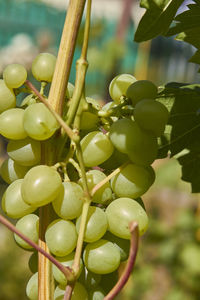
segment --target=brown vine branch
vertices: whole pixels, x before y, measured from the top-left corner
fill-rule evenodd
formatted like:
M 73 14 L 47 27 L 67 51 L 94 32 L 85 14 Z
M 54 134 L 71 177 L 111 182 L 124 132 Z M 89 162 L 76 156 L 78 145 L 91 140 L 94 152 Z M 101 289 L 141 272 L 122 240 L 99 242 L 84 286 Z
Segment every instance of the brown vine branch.
M 4 217 L 1 214 L 0 216 L 0 222 L 10 230 L 16 234 L 31 246 L 46 257 L 64 274 L 67 279 L 67 280 L 72 281 L 74 280 L 74 276 L 73 271 L 70 267 L 66 267 L 56 260 L 53 256 L 48 253 L 34 242 L 27 237 L 22 233 L 10 222 Z
M 65 291 L 64 298 L 63 300 L 70 300 L 72 296 L 72 293 L 74 288 L 75 282 L 68 284 Z
M 62 127 L 66 133 L 70 138 L 72 140 L 76 142 L 78 138 L 79 141 L 79 138 L 73 131 L 64 121 L 60 116 L 53 108 L 49 103 L 39 92 L 35 87 L 30 81 L 26 80 L 25 84 L 28 86 L 39 99 L 50 111 L 56 119 L 57 121 Z
M 131 222 L 129 226 L 131 234 L 130 249 L 129 253 L 129 257 L 125 268 L 122 275 L 121 276 L 116 284 L 111 290 L 104 298 L 104 300 L 110 300 L 115 299 L 115 298 L 117 295 L 122 289 L 128 280 L 133 269 L 135 262 L 138 249 L 139 237 L 139 233 L 138 226 L 137 222 L 133 221 L 135 222 Z

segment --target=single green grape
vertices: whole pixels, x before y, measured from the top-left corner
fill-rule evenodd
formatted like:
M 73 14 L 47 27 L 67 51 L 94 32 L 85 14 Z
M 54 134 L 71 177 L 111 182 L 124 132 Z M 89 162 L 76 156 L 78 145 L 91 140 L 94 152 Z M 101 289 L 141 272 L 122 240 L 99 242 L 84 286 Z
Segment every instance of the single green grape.
M 88 271 L 86 267 L 84 267 L 80 275 L 79 280 L 85 287 L 89 290 L 98 286 L 101 280 L 102 276 L 103 275 L 93 273 L 93 272 Z
M 39 218 L 37 215 L 33 214 L 28 214 L 17 221 L 16 226 L 17 229 L 27 237 L 37 244 L 38 243 L 39 235 Z M 16 234 L 14 234 L 15 241 L 16 241 L 19 246 L 25 249 L 32 249 L 32 246 L 31 246 L 22 239 Z
M 80 216 L 82 210 L 84 193 L 83 192 L 83 188 L 82 190 L 81 186 L 74 182 L 64 182 L 63 184 L 62 182 L 63 188 L 57 197 L 52 203 L 54 209 L 57 215 L 62 218 L 67 220 L 68 219 L 74 219 Z
M 145 130 L 152 131 L 153 134 L 157 136 L 161 136 L 164 132 L 165 128 L 165 126 L 167 123 L 169 115 L 169 113 L 166 107 L 161 103 L 157 101 L 150 99 L 144 99 L 137 103 L 134 110 L 134 118 L 137 123 L 141 128 Z
M 11 183 L 6 190 L 3 195 L 2 200 L 2 208 L 5 213 L 5 214 L 14 219 L 23 217 L 24 216 L 31 213 L 35 210 L 35 208 L 31 206 L 24 202 L 24 201 L 21 194 L 21 187 L 23 180 L 24 179 L 18 179 Z
M 23 139 L 27 137 L 27 134 L 24 128 L 23 123 L 24 114 L 24 110 L 19 108 L 11 108 L 1 113 L 0 118 L 0 134 L 9 139 L 16 140 L 18 140 Z
M 57 219 L 52 222 L 48 227 L 45 234 L 45 239 L 51 253 L 57 256 L 65 256 L 69 254 L 75 249 L 77 240 L 77 234 L 75 225 L 70 221 L 63 220 L 61 219 Z
M 23 123 L 24 128 L 27 134 L 32 138 L 36 140 L 45 140 L 51 137 L 58 128 L 59 127 L 57 122 L 55 118 L 45 105 L 42 103 L 36 103 L 29 106 L 25 109 Z
M 119 198 L 115 200 L 111 203 L 109 205 L 106 209 L 106 212 L 108 220 L 108 228 L 111 233 L 121 238 L 128 239 L 130 239 L 131 235 L 130 233 L 129 226 L 130 222 L 135 221 L 138 223 L 140 235 L 145 234 L 143 233 L 147 230 L 148 224 L 148 218 L 146 212 L 138 202 L 132 199 L 123 197 L 125 198 Z M 120 225 L 119 227 L 119 223 L 120 221 Z
M 31 166 L 35 165 L 40 162 L 41 158 L 41 145 L 39 141 L 36 141 L 30 138 L 24 138 L 26 139 L 14 141 L 12 140 L 9 141 L 7 147 L 7 152 L 10 158 L 20 165 L 25 166 Z
M 36 251 L 34 251 L 30 257 L 28 263 L 29 268 L 32 273 L 36 273 L 38 269 L 38 252 Z
M 118 120 L 111 125 L 110 132 L 109 136 L 111 141 L 118 151 L 128 154 L 129 159 L 133 162 L 139 165 L 147 166 L 151 164 L 155 160 L 157 156 L 158 147 L 157 138 L 153 136 L 148 134 L 148 131 L 144 131 L 138 126 L 136 122 L 126 118 Z
M 10 158 L 7 159 L 6 160 L 5 159 L 0 168 L 0 175 L 3 179 L 5 182 L 9 184 L 18 179 L 23 179 L 28 170 L 28 167 L 17 164 L 15 161 Z
M 157 94 L 157 88 L 155 85 L 155 84 L 148 80 L 138 80 L 130 85 L 127 90 L 126 92 L 126 96 L 130 99 L 132 100 L 132 103 L 134 107 L 139 101 L 140 101 L 144 99 L 152 99 L 156 98 Z
M 41 81 L 51 82 L 53 77 L 56 61 L 56 57 L 53 55 L 49 53 L 40 53 L 34 60 L 32 64 L 32 73 L 36 80 Z
M 126 92 L 128 88 L 132 83 L 136 82 L 136 78 L 130 74 L 120 74 L 113 78 L 109 86 L 109 93 L 112 99 L 117 103 L 121 102 L 120 101 L 120 97 L 126 95 Z
M 86 226 L 84 238 L 84 241 L 89 243 L 94 242 L 100 239 L 105 233 L 107 229 L 108 225 L 107 217 L 105 213 L 101 208 L 93 206 L 90 206 L 89 209 L 88 213 Z M 80 229 L 81 217 L 81 216 L 77 219 L 76 223 L 76 227 L 78 233 Z
M 129 163 L 131 164 L 126 165 L 120 172 L 111 179 L 111 185 L 112 189 L 116 195 L 116 196 L 121 197 L 133 198 L 137 198 L 144 194 L 150 187 L 155 177 L 153 169 L 150 171 L 151 167 L 148 168 L 134 164 Z
M 39 207 L 47 204 L 53 201 L 59 194 L 62 188 L 63 188 L 61 178 L 58 172 L 54 169 L 48 166 L 44 165 L 40 165 L 32 168 L 28 171 L 24 178 L 21 189 L 22 195 L 23 198 L 26 203 L 35 207 Z
M 27 72 L 24 66 L 20 64 L 10 64 L 4 69 L 3 74 L 3 78 L 6 84 L 9 88 L 17 88 L 24 84 L 27 78 Z
M 28 298 L 28 299 L 33 300 L 38 300 L 38 272 L 36 272 L 36 273 L 32 275 L 27 284 L 26 289 L 26 294 Z
M 114 271 L 119 267 L 120 261 L 120 253 L 119 251 L 114 244 L 109 241 L 102 239 L 99 240 L 93 243 L 87 244 L 87 245 L 84 250 L 83 257 L 85 265 L 87 269 L 94 273 L 101 274 L 105 274 L 110 273 Z M 119 223 L 119 218 L 118 220 L 118 225 Z
M 75 284 L 74 291 L 73 289 L 71 300 L 89 300 L 88 294 L 85 288 L 81 283 L 77 282 Z M 63 300 L 64 298 L 65 291 L 65 287 L 63 287 L 60 285 L 58 285 L 55 290 L 54 296 L 54 300 Z
M 67 284 L 67 280 L 64 274 L 53 264 L 52 269 L 54 278 L 60 285 L 65 286 Z M 73 252 L 63 257 L 58 257 L 57 255 L 56 260 L 58 261 L 66 267 L 72 267 L 74 260 L 75 252 Z M 83 268 L 83 263 L 81 258 L 80 260 L 80 267 L 79 272 L 77 276 L 77 278 L 79 277 L 81 273 Z
M 120 252 L 121 261 L 124 261 L 128 259 L 130 247 L 130 242 L 129 240 L 120 238 L 117 236 L 108 231 L 107 231 L 105 235 L 104 234 L 103 239 L 105 239 L 113 243 Z
M 80 122 L 80 129 L 83 130 L 92 130 L 97 128 L 97 126 L 99 119 L 97 114 L 92 113 L 88 111 L 83 111 L 81 115 Z
M 114 149 L 112 144 L 108 136 L 99 131 L 95 131 L 88 133 L 81 141 L 81 146 L 83 154 L 83 158 L 85 166 L 89 167 L 96 166 L 102 163 L 108 159 L 111 156 Z
M 100 287 L 96 287 L 89 290 L 89 300 L 103 300 L 106 295 L 106 294 L 102 288 Z
M 92 199 L 93 202 L 103 204 L 112 199 L 112 192 L 109 181 L 108 183 L 107 181 L 103 186 L 96 191 Z M 86 171 L 86 175 L 88 187 L 90 191 L 92 190 L 94 186 L 95 186 L 100 182 L 106 178 L 106 175 L 102 172 L 98 170 L 91 170 L 87 172 Z M 81 178 L 78 183 L 82 186 L 83 186 L 83 182 Z
M 0 79 L 0 114 L 8 109 L 16 107 L 16 97 L 12 89 L 8 88 L 4 81 L 5 80 Z

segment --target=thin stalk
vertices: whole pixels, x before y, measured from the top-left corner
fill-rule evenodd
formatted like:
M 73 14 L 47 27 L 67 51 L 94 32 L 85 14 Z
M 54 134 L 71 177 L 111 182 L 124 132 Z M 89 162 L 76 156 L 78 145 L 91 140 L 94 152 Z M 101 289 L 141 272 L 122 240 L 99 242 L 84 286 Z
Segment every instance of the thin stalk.
M 70 300 L 71 298 L 75 283 L 73 282 L 74 283 L 69 283 L 66 288 L 64 296 L 64 299 L 62 300 Z
M 58 54 L 53 78 L 49 94 L 49 101 L 56 112 L 60 115 L 62 114 L 63 106 L 65 98 L 67 86 L 73 57 L 77 38 L 78 33 L 81 21 L 86 0 L 70 0 L 69 7 L 68 5 L 67 13 L 64 26 Z
M 1 214 L 0 217 L 0 222 L 10 230 L 16 234 L 32 247 L 36 250 L 41 253 L 53 263 L 62 273 L 66 276 L 67 280 L 72 281 L 74 280 L 74 276 L 73 271 L 70 267 L 66 267 L 64 266 L 59 262 L 51 255 L 48 253 L 38 245 L 31 240 L 22 233 L 10 222 L 4 217 Z
M 138 224 L 135 222 L 131 222 L 129 226 L 129 227 L 131 234 L 130 249 L 129 253 L 129 257 L 125 268 L 121 276 L 116 284 L 111 290 L 104 298 L 104 300 L 110 300 L 115 299 L 115 298 L 117 295 L 122 289 L 128 280 L 133 269 L 136 259 L 136 257 L 138 249 L 139 239 L 139 235 Z

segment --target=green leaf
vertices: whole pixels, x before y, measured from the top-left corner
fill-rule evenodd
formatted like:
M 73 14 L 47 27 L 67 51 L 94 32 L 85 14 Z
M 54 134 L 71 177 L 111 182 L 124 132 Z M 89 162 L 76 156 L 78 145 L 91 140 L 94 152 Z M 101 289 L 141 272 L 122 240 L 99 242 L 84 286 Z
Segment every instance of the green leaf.
M 137 42 L 140 42 L 149 40 L 161 34 L 165 34 L 168 30 L 171 23 L 177 11 L 180 6 L 184 1 L 185 0 L 175 0 L 177 1 L 169 0 L 142 0 L 140 3 L 141 6 L 147 9 L 138 26 L 137 31 L 136 31 L 134 40 Z
M 200 192 L 200 128 L 200 85 L 196 84 L 191 85 L 176 83 L 168 83 L 161 92 L 158 100 L 164 103 L 170 111 L 170 117 L 168 123 L 168 130 L 162 138 L 160 142 L 159 157 L 165 157 L 169 150 L 172 156 L 179 154 L 184 150 L 187 149 L 187 154 L 185 153 L 178 159 L 182 166 L 183 175 L 182 179 L 191 183 L 192 185 L 192 192 Z

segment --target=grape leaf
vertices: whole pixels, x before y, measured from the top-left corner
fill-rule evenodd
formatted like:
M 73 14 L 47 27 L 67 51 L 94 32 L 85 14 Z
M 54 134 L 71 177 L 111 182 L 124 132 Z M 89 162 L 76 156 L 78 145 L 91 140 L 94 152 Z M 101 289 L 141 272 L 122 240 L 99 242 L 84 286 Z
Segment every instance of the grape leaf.
M 191 183 L 192 187 L 192 192 L 200 192 L 200 143 L 200 85 L 196 84 L 190 85 L 178 83 L 168 83 L 161 92 L 158 100 L 165 104 L 170 111 L 170 116 L 167 127 L 167 131 L 161 139 L 159 151 L 159 157 L 165 157 L 169 150 L 172 156 L 179 154 L 184 150 L 187 149 L 187 153 L 184 153 L 181 157 L 177 158 L 182 166 L 182 179 Z
M 147 9 L 141 20 L 136 31 L 134 39 L 136 42 L 140 42 L 144 41 L 149 40 L 157 36 L 162 34 L 162 35 L 166 34 L 173 19 L 177 11 L 180 6 L 184 1 L 185 0 L 175 0 L 177 1 L 169 0 L 144 0 L 140 1 L 140 6 Z

